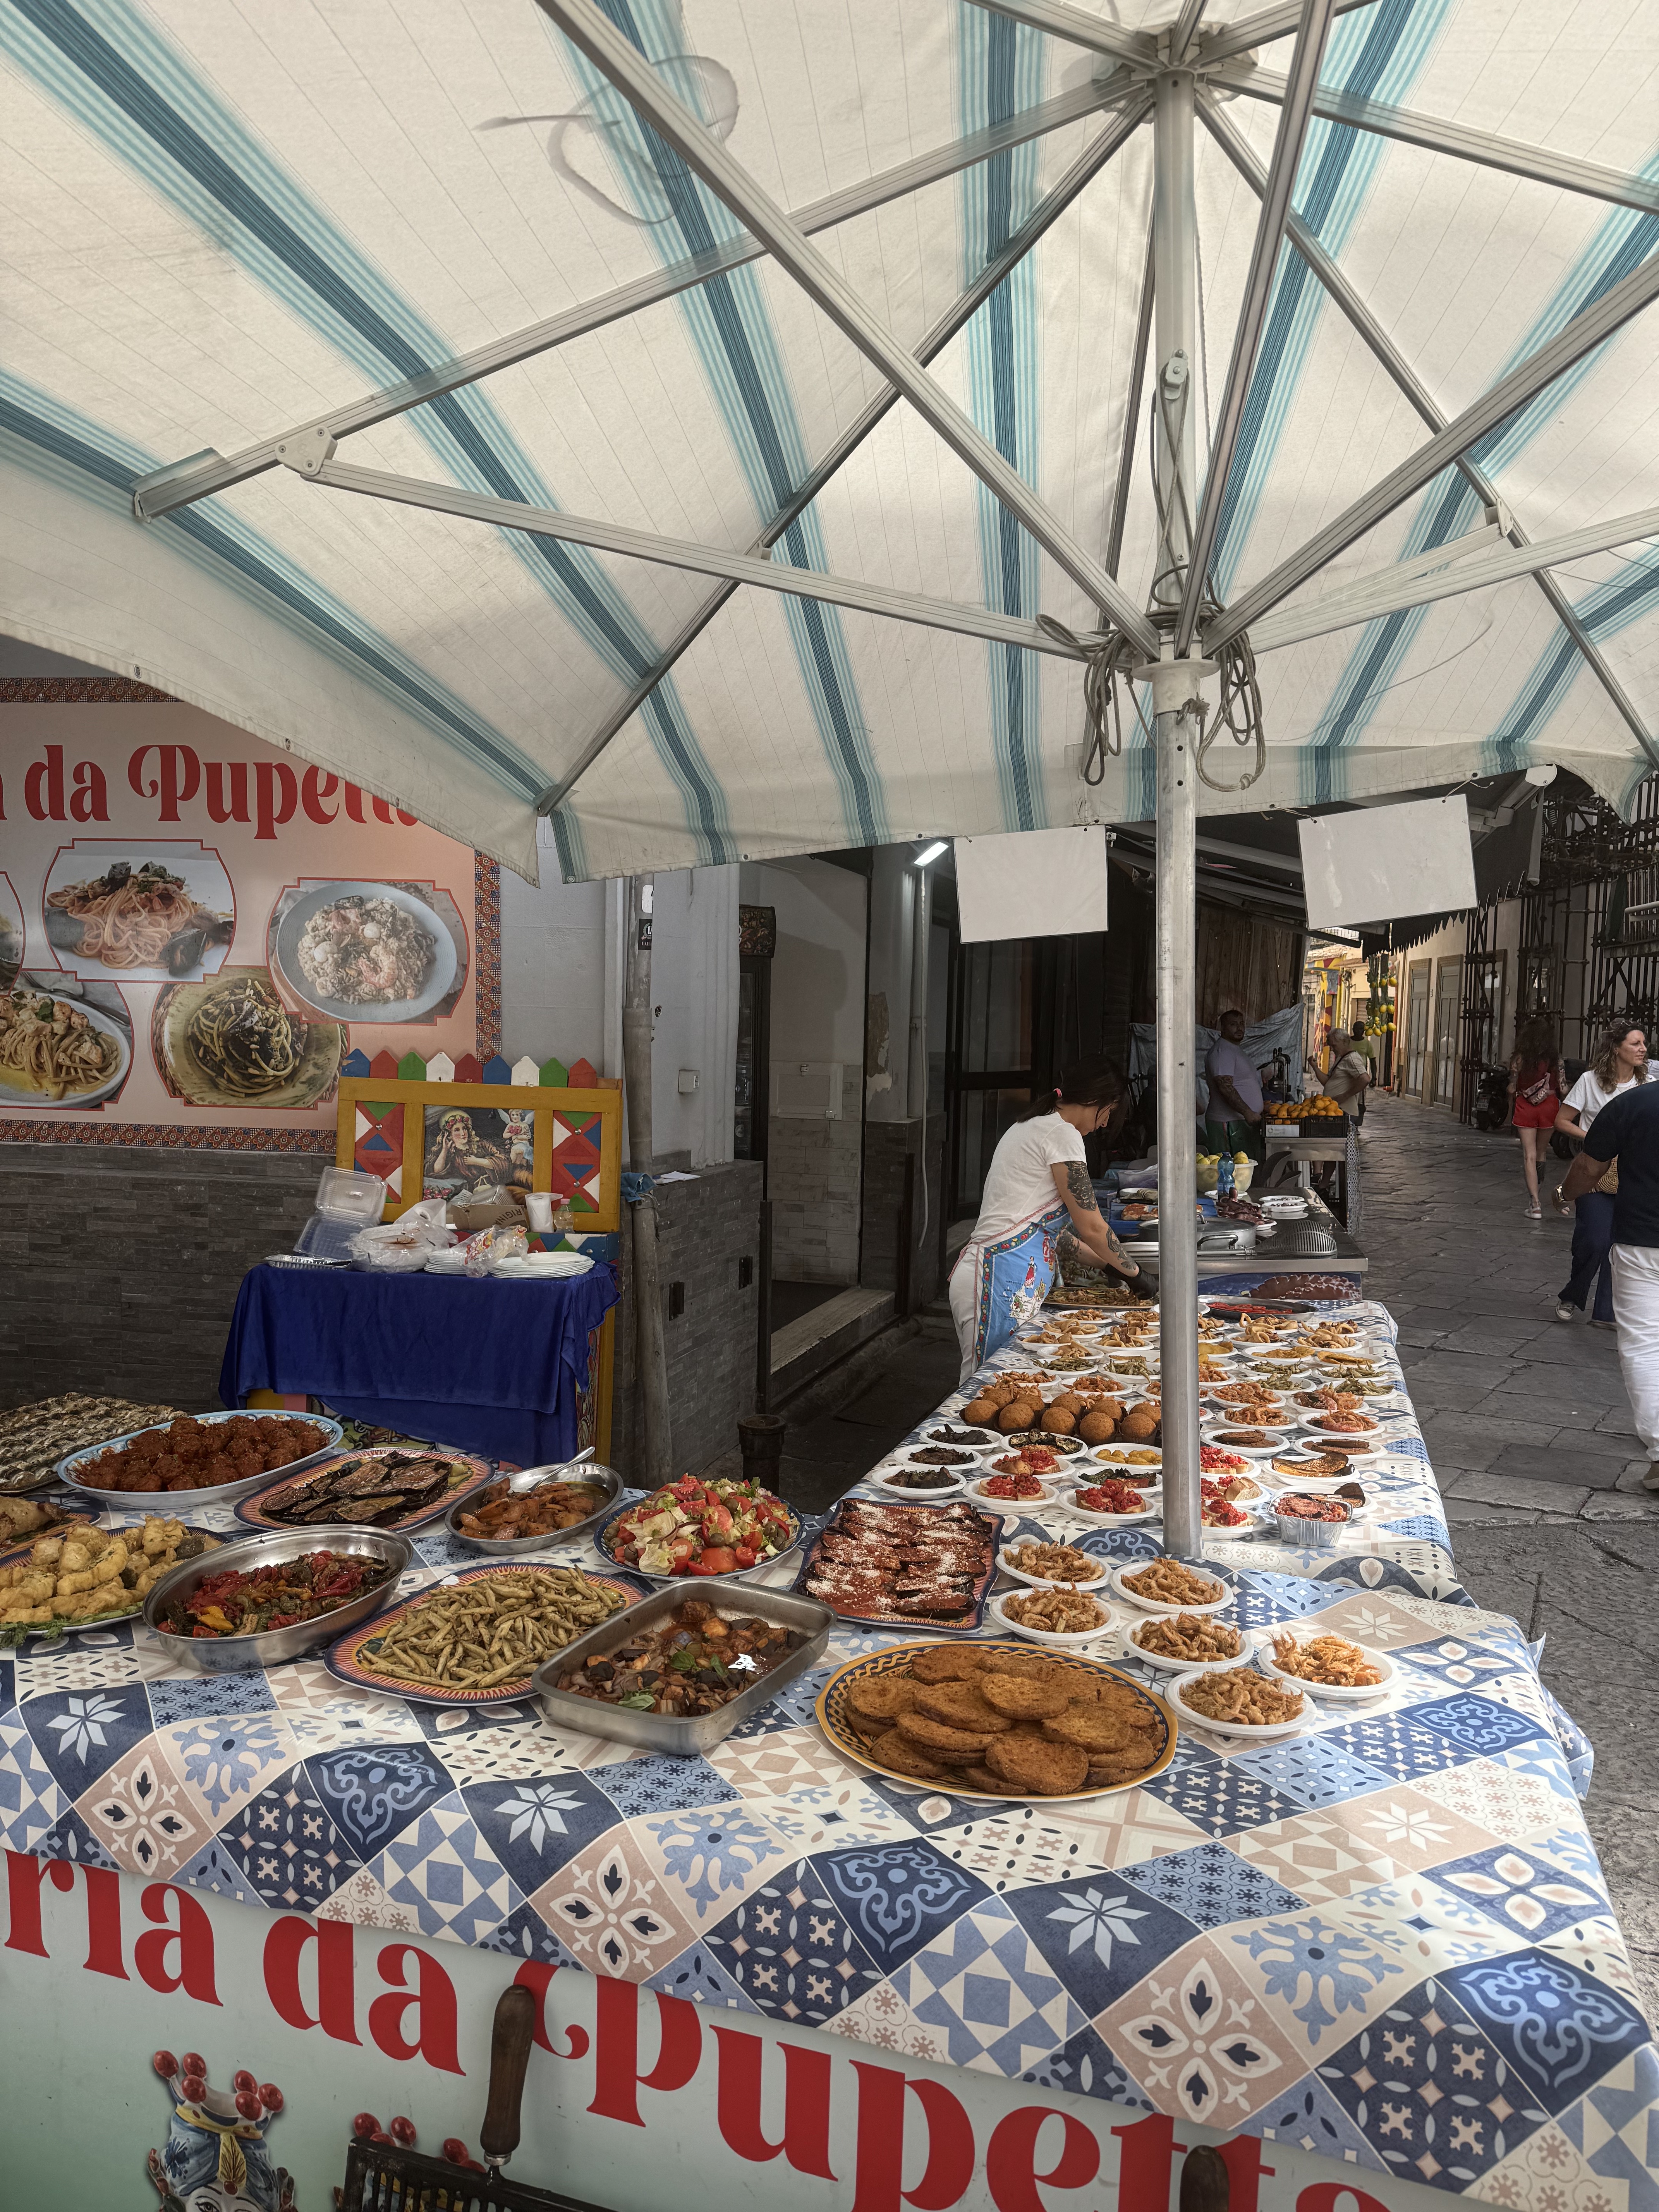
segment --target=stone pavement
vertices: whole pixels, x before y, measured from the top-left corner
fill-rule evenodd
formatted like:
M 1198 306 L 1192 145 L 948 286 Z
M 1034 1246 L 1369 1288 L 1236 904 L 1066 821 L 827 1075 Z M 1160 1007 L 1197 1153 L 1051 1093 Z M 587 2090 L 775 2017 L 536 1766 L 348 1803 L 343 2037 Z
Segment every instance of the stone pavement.
M 1570 1271 L 1571 1224 L 1545 1201 L 1541 1222 L 1528 1220 L 1517 1138 L 1510 1132 L 1483 1133 L 1434 1110 L 1381 1094 L 1368 1108 L 1364 1151 L 1364 1247 L 1371 1262 L 1366 1289 L 1396 1316 L 1407 1379 L 1451 1522 L 1659 1521 L 1659 1496 L 1640 1488 L 1646 1468 L 1621 1382 L 1613 1331 L 1554 1319 L 1555 1296 Z M 1551 1159 L 1547 1177 L 1552 1188 L 1565 1166 Z

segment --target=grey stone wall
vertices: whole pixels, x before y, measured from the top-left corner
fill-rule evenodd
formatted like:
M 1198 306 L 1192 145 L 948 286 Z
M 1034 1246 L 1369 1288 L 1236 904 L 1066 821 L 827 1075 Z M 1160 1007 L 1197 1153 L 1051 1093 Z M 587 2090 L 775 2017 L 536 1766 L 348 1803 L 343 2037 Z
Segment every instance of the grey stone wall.
M 218 1407 L 217 1379 L 231 1311 L 243 1273 L 266 1253 L 289 1249 L 310 1212 L 324 1158 L 315 1156 L 7 1143 L 0 1146 L 0 1404 L 13 1405 L 71 1390 L 116 1395 L 204 1412 Z
M 836 1120 L 770 1115 L 768 1135 L 768 1192 L 773 1205 L 773 1267 L 775 1276 L 789 1280 L 851 1285 L 860 1281 L 860 1175 L 864 1071 L 861 1064 L 848 1063 L 843 1067 L 842 1114 Z
M 704 1167 L 695 1182 L 658 1186 L 659 1253 L 674 1473 L 698 1472 L 737 1445 L 737 1418 L 754 1406 L 758 1311 L 759 1223 L 763 1170 L 759 1163 L 738 1162 Z M 628 1235 L 623 1236 L 623 1306 L 619 1320 L 611 1455 L 614 1464 L 632 1475 L 636 1468 L 636 1395 L 634 1385 L 634 1294 Z M 684 1312 L 670 1316 L 672 1285 L 684 1284 Z M 746 1258 L 751 1261 L 750 1283 L 739 1287 L 739 1265 Z

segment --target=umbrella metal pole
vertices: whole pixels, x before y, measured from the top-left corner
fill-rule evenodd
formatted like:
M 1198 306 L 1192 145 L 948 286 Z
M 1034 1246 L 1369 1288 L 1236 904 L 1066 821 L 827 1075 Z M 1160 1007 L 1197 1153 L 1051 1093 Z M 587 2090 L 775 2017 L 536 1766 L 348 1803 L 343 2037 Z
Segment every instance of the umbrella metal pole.
M 1191 760 L 1199 726 L 1181 709 L 1197 696 L 1200 664 L 1165 659 L 1135 672 L 1152 684 L 1157 757 L 1155 948 L 1160 1243 L 1159 1281 L 1165 1537 L 1171 1553 L 1190 1559 L 1201 1554 L 1195 1209 L 1195 780 Z M 1194 381 L 1197 300 L 1197 233 L 1194 184 L 1195 116 L 1194 77 L 1189 71 L 1171 70 L 1155 79 L 1152 242 L 1157 378 L 1155 462 L 1162 515 L 1154 605 L 1173 610 L 1182 599 L 1198 491 Z M 1162 652 L 1171 654 L 1174 641 L 1166 635 Z
M 1163 1392 L 1163 1479 L 1166 1541 L 1176 1557 L 1196 1558 L 1203 1549 L 1200 1504 L 1198 1357 L 1197 1248 L 1194 1227 L 1196 1133 L 1194 963 L 1195 913 L 1195 795 L 1191 759 L 1198 726 L 1177 710 L 1157 713 L 1156 1017 L 1158 1149 L 1160 1346 Z M 1154 696 L 1184 676 L 1196 693 L 1188 663 L 1162 663 L 1154 679 Z

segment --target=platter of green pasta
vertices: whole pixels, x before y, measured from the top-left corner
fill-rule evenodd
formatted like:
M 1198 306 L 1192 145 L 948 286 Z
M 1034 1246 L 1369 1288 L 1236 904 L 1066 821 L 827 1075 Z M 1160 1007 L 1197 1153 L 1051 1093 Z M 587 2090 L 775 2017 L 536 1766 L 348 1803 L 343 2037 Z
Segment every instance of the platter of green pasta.
M 638 1600 L 638 1589 L 605 1576 L 526 1560 L 503 1560 L 453 1572 L 344 1635 L 323 1655 L 331 1671 L 346 1684 L 417 1702 L 447 1706 L 487 1706 L 523 1698 L 538 1667 L 580 1636 Z
M 151 1020 L 151 1043 L 155 1065 L 171 1094 L 191 1104 L 296 1110 L 318 1103 L 333 1092 L 345 1043 L 345 1030 L 335 1020 L 309 1021 L 284 1006 L 265 968 L 227 968 L 206 980 L 169 986 L 158 994 Z

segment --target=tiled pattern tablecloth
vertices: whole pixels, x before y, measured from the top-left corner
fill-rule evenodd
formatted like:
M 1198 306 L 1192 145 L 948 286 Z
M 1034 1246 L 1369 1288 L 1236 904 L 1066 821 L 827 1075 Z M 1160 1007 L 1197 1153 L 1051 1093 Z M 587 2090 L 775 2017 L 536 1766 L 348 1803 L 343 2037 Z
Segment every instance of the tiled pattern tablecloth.
M 827 1666 L 891 1638 L 848 1627 L 825 1663 L 702 1759 L 629 1756 L 604 1739 L 555 1735 L 529 1705 L 476 1712 L 416 1707 L 347 1689 L 316 1662 L 229 1678 L 175 1672 L 143 1631 L 118 1626 L 0 1657 L 0 1837 L 11 1848 L 207 1887 L 257 1910 L 310 1911 L 584 1969 L 830 2031 L 871 2045 L 1247 2131 L 1528 2212 L 1648 2212 L 1659 2204 L 1659 2065 L 1578 1803 L 1589 1747 L 1546 1691 L 1516 1624 L 1476 1609 L 1456 1582 L 1440 1501 L 1415 1423 L 1404 1409 L 1389 1420 L 1394 1448 L 1363 1477 L 1382 1506 L 1334 1553 L 1289 1552 L 1252 1537 L 1211 1543 L 1246 1627 L 1310 1616 L 1390 1652 L 1399 1679 L 1376 1706 L 1321 1709 L 1317 1728 L 1289 1741 L 1243 1748 L 1184 1728 L 1176 1761 L 1151 1784 L 1089 1804 L 987 1805 L 876 1778 L 832 1753 L 811 1717 Z M 410 1584 L 476 1559 L 441 1534 L 418 1537 Z M 1081 1538 L 1115 1557 L 1157 1552 L 1156 1526 Z M 1077 1537 L 1059 1514 L 1012 1528 Z

